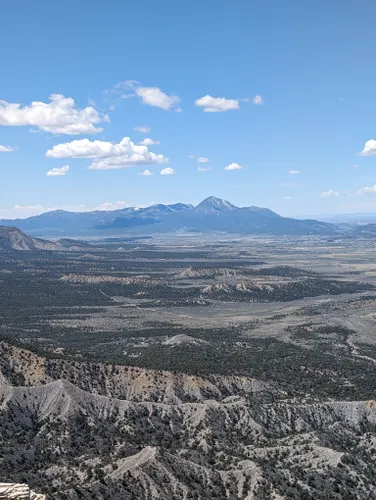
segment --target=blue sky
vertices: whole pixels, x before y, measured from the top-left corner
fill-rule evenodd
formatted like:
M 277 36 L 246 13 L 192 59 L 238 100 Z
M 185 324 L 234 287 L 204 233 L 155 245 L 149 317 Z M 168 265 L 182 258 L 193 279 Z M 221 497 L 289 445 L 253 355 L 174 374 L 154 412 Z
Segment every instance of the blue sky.
M 175 2 L 171 0 L 134 2 L 65 0 L 61 2 L 13 0 L 2 7 L 0 105 L 0 155 L 1 180 L 0 217 L 23 217 L 55 208 L 78 210 L 178 202 L 196 203 L 213 194 L 242 206 L 251 205 L 266 206 L 284 215 L 372 212 L 376 209 L 376 177 L 375 82 L 376 70 L 372 60 L 376 39 L 374 26 L 376 3 L 337 0 L 312 2 L 269 0 L 254 3 L 248 0 Z M 160 144 L 139 146 L 146 138 Z M 139 175 L 146 170 L 154 175 Z

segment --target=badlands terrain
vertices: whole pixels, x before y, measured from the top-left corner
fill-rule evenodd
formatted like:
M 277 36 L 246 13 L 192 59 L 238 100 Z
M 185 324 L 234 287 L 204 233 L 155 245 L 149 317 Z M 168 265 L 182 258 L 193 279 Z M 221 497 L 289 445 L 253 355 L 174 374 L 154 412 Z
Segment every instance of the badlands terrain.
M 149 238 L 108 238 L 83 244 L 69 239 L 49 244 L 31 238 L 26 245 L 20 234 L 10 236 L 5 230 L 0 262 L 0 417 L 0 481 L 27 484 L 32 490 L 53 500 L 107 499 L 370 499 L 376 496 L 374 461 L 376 457 L 376 263 L 374 239 L 313 236 L 276 238 L 211 234 L 210 238 L 198 233 L 153 236 Z

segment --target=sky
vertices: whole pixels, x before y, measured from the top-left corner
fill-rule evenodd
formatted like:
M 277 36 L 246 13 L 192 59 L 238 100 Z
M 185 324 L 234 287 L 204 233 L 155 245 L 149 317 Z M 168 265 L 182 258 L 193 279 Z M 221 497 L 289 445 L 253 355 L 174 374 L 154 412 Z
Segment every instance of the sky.
M 136 3 L 111 0 L 56 1 L 44 0 L 13 0 L 2 5 L 2 27 L 0 31 L 0 172 L 0 218 L 24 217 L 56 209 L 79 211 L 180 202 L 196 204 L 212 194 L 240 206 L 256 205 L 272 209 L 283 215 L 300 216 L 307 214 L 376 213 L 376 164 L 375 91 L 376 69 L 374 62 L 376 3 L 369 0 L 317 0 L 313 2 L 274 0 L 255 2 L 247 0 L 212 0 L 200 1 L 144 0 Z

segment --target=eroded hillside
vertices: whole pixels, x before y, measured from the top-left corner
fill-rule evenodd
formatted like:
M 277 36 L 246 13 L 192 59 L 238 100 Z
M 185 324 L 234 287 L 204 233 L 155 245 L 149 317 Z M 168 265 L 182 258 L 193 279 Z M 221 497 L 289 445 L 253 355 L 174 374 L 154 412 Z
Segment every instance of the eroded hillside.
M 20 482 L 26 478 L 31 487 L 46 494 L 48 499 L 186 499 L 217 498 L 260 499 L 273 497 L 318 499 L 325 498 L 373 498 L 376 493 L 374 468 L 369 466 L 376 456 L 376 403 L 372 401 L 350 401 L 306 402 L 286 399 L 284 393 L 278 387 L 242 377 L 215 377 L 204 378 L 123 366 L 111 366 L 45 358 L 1 342 L 1 410 L 2 432 L 0 440 L 1 469 L 6 481 Z

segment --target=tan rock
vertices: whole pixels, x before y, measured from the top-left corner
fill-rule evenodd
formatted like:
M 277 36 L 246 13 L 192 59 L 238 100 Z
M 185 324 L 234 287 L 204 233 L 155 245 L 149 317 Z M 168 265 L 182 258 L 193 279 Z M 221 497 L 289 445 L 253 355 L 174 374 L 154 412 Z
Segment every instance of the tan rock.
M 28 486 L 24 484 L 14 483 L 0 483 L 0 500 L 45 500 L 46 498 L 45 496 L 36 493 L 30 490 Z

